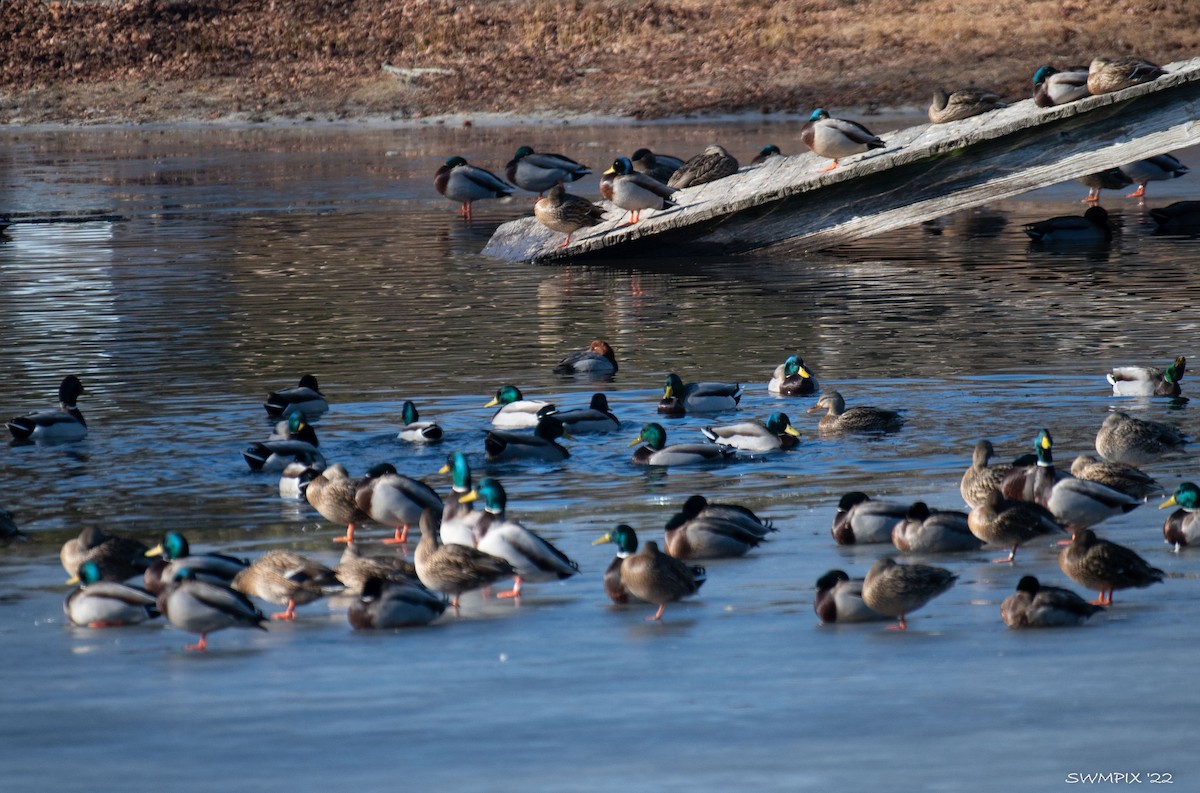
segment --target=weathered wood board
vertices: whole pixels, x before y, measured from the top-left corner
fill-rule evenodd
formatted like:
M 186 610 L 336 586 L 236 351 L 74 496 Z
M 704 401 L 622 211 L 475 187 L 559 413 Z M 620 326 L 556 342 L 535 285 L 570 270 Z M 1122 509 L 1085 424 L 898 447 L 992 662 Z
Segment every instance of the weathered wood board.
M 1039 108 L 1029 99 L 983 115 L 941 125 L 924 124 L 880 135 L 889 146 L 842 160 L 839 169 L 820 172 L 830 162 L 811 153 L 771 158 L 725 179 L 681 191 L 674 197 L 682 206 L 666 211 L 645 211 L 638 225 L 625 225 L 625 212 L 611 205 L 606 223 L 573 236 L 571 246 L 556 248 L 562 237 L 528 217 L 501 224 L 482 253 L 509 261 L 551 262 L 583 256 L 607 258 L 629 255 L 715 255 L 781 246 L 799 251 L 812 251 L 920 222 L 1200 142 L 1200 58 L 1167 65 L 1168 74 L 1150 83 L 1052 108 Z

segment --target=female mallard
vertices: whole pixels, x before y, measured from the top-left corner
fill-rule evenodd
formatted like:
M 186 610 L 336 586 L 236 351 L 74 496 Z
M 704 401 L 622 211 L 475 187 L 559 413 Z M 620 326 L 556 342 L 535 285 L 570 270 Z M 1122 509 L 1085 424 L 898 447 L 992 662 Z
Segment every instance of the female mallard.
M 1138 184 L 1137 190 L 1126 197 L 1144 197 L 1147 182 L 1173 179 L 1188 173 L 1189 169 L 1176 158 L 1169 154 L 1162 154 L 1140 160 L 1121 166 L 1120 170 L 1133 182 Z
M 405 442 L 427 444 L 443 441 L 444 433 L 442 429 L 436 422 L 428 421 L 421 421 L 415 405 L 412 401 L 404 401 L 401 416 L 403 424 L 396 438 Z
M 516 576 L 512 590 L 497 594 L 500 598 L 520 597 L 522 581 L 542 581 L 563 580 L 579 573 L 578 565 L 550 543 L 517 522 L 506 518 L 507 495 L 499 480 L 484 478 L 476 489 L 459 499 L 467 503 L 477 498 L 483 499 L 485 510 L 475 528 L 478 550 L 507 561 L 514 569 Z
M 358 594 L 362 593 L 368 581 L 374 579 L 390 583 L 412 581 L 416 581 L 416 570 L 413 564 L 396 555 L 379 557 L 363 556 L 357 543 L 348 543 L 334 571 L 336 576 L 350 594 Z
M 796 448 L 800 434 L 791 423 L 787 415 L 781 412 L 774 412 L 764 421 L 754 421 L 742 422 L 732 425 L 703 427 L 702 433 L 716 444 L 751 453 L 763 453 Z
M 610 410 L 606 395 L 602 393 L 595 393 L 591 399 L 588 408 L 576 409 L 566 411 L 556 412 L 553 416 L 562 423 L 566 431 L 574 435 L 590 433 L 603 433 L 612 432 L 620 429 L 621 423 Z
M 892 541 L 893 530 L 897 524 L 906 519 L 910 506 L 905 504 L 872 500 L 868 495 L 859 491 L 853 491 L 842 495 L 832 525 L 832 535 L 838 545 L 887 543 Z
M 296 606 L 311 603 L 327 595 L 339 592 L 344 589 L 333 570 L 313 560 L 288 550 L 275 549 L 268 551 L 236 575 L 229 586 L 232 590 L 279 605 L 286 605 L 286 610 L 271 615 L 272 619 L 294 621 Z
M 189 543 L 184 535 L 176 531 L 167 531 L 157 546 L 145 552 L 146 557 L 158 557 L 145 572 L 144 581 L 146 589 L 156 594 L 161 592 L 174 577 L 179 568 L 186 567 L 194 573 L 198 579 L 227 586 L 235 576 L 250 564 L 247 560 L 217 553 L 201 554 L 192 554 Z
M 543 152 L 535 152 L 530 146 L 521 146 L 505 167 L 505 174 L 508 181 L 530 192 L 541 194 L 565 182 L 575 181 L 592 173 L 590 169 L 563 155 Z
M 1014 562 L 1017 546 L 1041 537 L 1063 532 L 1063 528 L 1045 507 L 1035 502 L 1005 498 L 998 490 L 992 490 L 971 511 L 966 518 L 969 531 L 980 540 L 992 545 L 1010 548 L 1009 556 L 992 560 L 998 563 Z
M 1200 489 L 1194 483 L 1184 482 L 1178 486 L 1171 497 L 1158 506 L 1160 510 L 1177 504 L 1180 508 L 1168 516 L 1163 526 L 1164 541 L 1174 545 L 1176 551 L 1183 547 L 1193 545 L 1200 541 L 1200 515 L 1197 511 L 1200 507 Z
M 546 196 L 537 200 L 534 206 L 534 215 L 539 222 L 551 230 L 566 234 L 566 239 L 555 248 L 565 247 L 570 244 L 572 234 L 580 229 L 597 226 L 604 221 L 606 215 L 605 208 L 583 197 L 568 193 L 561 184 L 554 184 Z
M 1011 464 L 1000 464 L 990 465 L 989 461 L 994 454 L 994 448 L 990 441 L 985 439 L 977 442 L 973 450 L 972 464 L 964 473 L 960 483 L 960 493 L 969 507 L 975 507 L 991 490 L 999 490 L 1005 477 L 1016 466 L 1027 466 L 1036 462 L 1036 457 L 1022 456 Z
M 738 171 L 739 163 L 722 145 L 711 144 L 701 153 L 691 158 L 672 174 L 667 183 L 668 187 L 679 190 L 711 182 L 734 174 Z
M 1094 481 L 1124 493 L 1138 500 L 1143 500 L 1162 492 L 1162 488 L 1157 481 L 1141 470 L 1133 466 L 1125 464 L 1098 460 L 1095 456 L 1080 453 L 1071 465 L 1071 474 L 1078 478 Z
M 904 519 L 893 526 L 892 543 L 899 551 L 907 553 L 941 553 L 978 550 L 984 543 L 970 531 L 967 513 L 947 510 L 930 510 L 924 502 L 917 501 L 910 507 Z
M 85 392 L 79 379 L 73 375 L 68 375 L 61 381 L 59 389 L 59 409 L 43 411 L 14 417 L 5 424 L 15 440 L 64 442 L 82 440 L 87 434 L 86 422 L 76 403 L 79 396 Z
M 1008 106 L 1002 100 L 1001 96 L 993 92 L 972 88 L 964 88 L 948 93 L 941 89 L 935 90 L 928 111 L 928 117 L 931 123 L 938 124 L 963 119 Z
M 1114 396 L 1179 396 L 1181 392 L 1180 381 L 1186 369 L 1186 357 L 1180 355 L 1165 369 L 1154 367 L 1132 366 L 1115 367 L 1105 378 L 1112 385 Z
M 865 578 L 862 591 L 864 603 L 872 610 L 898 619 L 897 625 L 887 627 L 906 631 L 906 615 L 918 609 L 953 586 L 958 576 L 943 568 L 919 564 L 901 564 L 885 556 L 874 563 Z
M 1152 81 L 1168 72 L 1152 62 L 1136 57 L 1111 57 L 1097 56 L 1091 63 L 1088 70 L 1087 87 L 1091 95 L 1099 95 L 1120 90 L 1143 83 Z
M 1083 203 L 1095 204 L 1099 202 L 1101 191 L 1105 189 L 1115 190 L 1125 188 L 1133 181 L 1118 168 L 1111 168 L 1078 178 L 1078 182 L 1089 188 L 1089 192 Z
M 255 443 L 242 452 L 242 456 L 252 471 L 261 472 L 281 472 L 294 462 L 300 462 L 311 467 L 324 468 L 327 462 L 318 448 L 318 441 L 315 431 L 305 418 L 305 414 L 297 411 L 288 416 L 286 427 L 287 436 L 281 438 L 276 434 L 266 441 Z
M 801 140 L 810 149 L 819 156 L 832 159 L 832 164 L 820 171 L 832 170 L 838 167 L 839 159 L 858 153 L 886 147 L 885 142 L 861 124 L 845 119 L 831 117 L 825 109 L 817 108 L 801 129 Z
M 159 616 L 155 596 L 143 589 L 111 581 L 103 581 L 100 569 L 93 560 L 80 564 L 78 577 L 81 584 L 67 596 L 64 602 L 64 612 L 71 623 L 77 626 L 95 628 L 123 626 L 138 624 Z
M 416 581 L 410 580 L 398 581 L 372 577 L 364 582 L 358 596 L 350 606 L 347 613 L 348 622 L 354 630 L 380 630 L 428 625 L 443 614 L 448 604 L 444 598 L 432 592 Z
M 271 419 L 284 419 L 297 412 L 301 413 L 309 420 L 315 419 L 327 411 L 329 406 L 324 396 L 320 391 L 317 379 L 313 374 L 307 374 L 301 377 L 297 386 L 271 392 L 263 406 Z
M 1102 606 L 1092 605 L 1075 593 L 1065 588 L 1043 585 L 1033 576 L 1023 576 L 1017 584 L 1016 591 L 1002 602 L 1000 609 L 1002 621 L 1011 628 L 1076 626 L 1081 624 L 1094 614 L 1105 610 Z
M 553 373 L 566 375 L 584 373 L 595 376 L 607 376 L 617 373 L 618 365 L 613 349 L 607 341 L 601 339 L 597 339 L 592 341 L 586 349 L 568 354 L 553 369 Z
M 602 196 L 620 208 L 630 212 L 629 226 L 640 221 L 640 212 L 645 209 L 662 209 L 677 206 L 670 198 L 676 192 L 676 188 L 670 187 L 648 175 L 635 171 L 629 159 L 622 157 L 617 159 L 605 173 L 600 182 L 600 192 Z
M 630 599 L 641 600 L 636 595 L 632 595 L 624 583 L 621 570 L 624 560 L 635 554 L 638 546 L 638 539 L 633 528 L 622 523 L 612 531 L 595 540 L 593 546 L 611 542 L 617 545 L 617 553 L 604 574 L 604 583 L 605 591 L 613 603 L 621 605 L 628 603 Z M 689 566 L 697 591 L 706 579 L 705 568 L 698 566 Z
M 1192 200 L 1175 202 L 1165 207 L 1149 209 L 1149 214 L 1156 224 L 1156 233 L 1192 233 L 1200 229 L 1200 201 Z
M 60 560 L 63 567 L 71 578 L 67 584 L 77 584 L 79 566 L 86 561 L 93 561 L 99 566 L 103 580 L 120 582 L 135 576 L 142 576 L 151 563 L 144 556 L 149 547 L 139 540 L 110 534 L 92 525 L 81 531 L 78 537 L 65 542 L 60 550 Z
M 729 448 L 707 443 L 690 443 L 666 445 L 667 436 L 665 429 L 657 423 L 645 424 L 638 436 L 627 445 L 633 446 L 639 443 L 645 443 L 633 452 L 632 462 L 639 465 L 661 466 L 694 464 L 726 460 L 735 454 L 734 450 Z
M 762 147 L 757 155 L 751 161 L 750 165 L 760 165 L 770 158 L 776 156 L 782 156 L 781 150 L 778 145 L 769 144 Z
M 334 524 L 347 527 L 347 533 L 342 537 L 335 538 L 334 542 L 354 542 L 355 524 L 361 524 L 369 519 L 369 515 L 357 504 L 357 483 L 350 478 L 346 468 L 340 464 L 336 464 L 324 470 L 310 481 L 304 489 L 305 498 L 321 515 Z
M 696 576 L 696 569 L 669 555 L 662 553 L 654 541 L 645 541 L 638 552 L 623 559 L 621 563 L 621 579 L 625 587 L 633 596 L 652 604 L 658 604 L 658 611 L 652 616 L 646 617 L 646 621 L 659 621 L 667 603 L 695 593 L 705 580 L 704 568 L 699 569 L 700 575 Z
M 467 220 L 472 220 L 472 201 L 489 198 L 503 198 L 512 195 L 514 188 L 486 169 L 470 165 L 460 156 L 452 156 L 436 171 L 434 185 L 437 191 L 449 199 L 461 204 L 460 215 Z
M 462 593 L 486 586 L 505 576 L 512 575 L 515 571 L 508 562 L 470 546 L 457 544 L 441 544 L 439 537 L 440 516 L 432 509 L 424 511 L 420 522 L 421 538 L 413 556 L 418 578 L 426 587 L 453 596 L 451 604 L 455 609 L 459 609 L 459 599 Z
M 569 451 L 555 440 L 559 438 L 573 439 L 565 430 L 563 423 L 553 413 L 540 418 L 532 434 L 497 430 L 493 430 L 487 433 L 484 439 L 485 453 L 485 461 L 490 463 L 519 460 L 532 460 L 561 461 L 570 456 Z
M 491 419 L 493 426 L 502 429 L 522 429 L 535 427 L 542 416 L 555 412 L 555 406 L 549 402 L 525 399 L 521 391 L 515 385 L 504 385 L 496 391 L 495 397 L 483 407 L 501 406 Z
M 822 624 L 850 623 L 883 620 L 889 619 L 889 615 L 884 615 L 869 608 L 862 599 L 863 579 L 852 579 L 842 570 L 831 570 L 817 580 L 814 601 L 814 610 Z
M 231 627 L 265 629 L 266 619 L 262 612 L 244 595 L 227 587 L 197 580 L 194 573 L 186 568 L 180 568 L 156 601 L 158 609 L 171 624 L 183 630 L 200 634 L 199 643 L 185 646 L 185 650 L 205 651 L 207 633 Z
M 687 499 L 681 509 L 666 524 L 664 536 L 664 546 L 668 554 L 680 559 L 734 558 L 742 556 L 765 541 L 766 535 L 775 530 L 769 522 L 760 520 L 751 510 L 739 505 L 711 504 L 701 495 L 693 495 Z
M 646 148 L 639 148 L 630 158 L 632 166 L 640 173 L 646 174 L 665 185 L 674 173 L 685 164 L 683 159 L 674 156 L 653 152 Z
M 1113 592 L 1118 589 L 1143 588 L 1163 581 L 1165 573 L 1149 565 L 1140 555 L 1128 548 L 1097 537 L 1091 529 L 1080 529 L 1074 533 L 1071 543 L 1059 553 L 1059 565 L 1063 572 L 1081 585 L 1101 593 L 1094 605 L 1112 606 Z
M 425 508 L 443 510 L 443 502 L 434 490 L 421 481 L 399 474 L 391 463 L 381 463 L 372 467 L 356 486 L 354 500 L 360 510 L 368 515 L 372 520 L 395 529 L 395 537 L 382 541 L 386 544 L 397 544 L 406 542 L 409 526 L 417 525 Z
M 474 511 L 474 501 L 460 502 L 460 498 L 471 492 L 473 488 L 469 464 L 465 455 L 459 451 L 448 456 L 447 462 L 438 472 L 442 474 L 450 473 L 452 477 L 452 489 L 449 497 L 445 499 L 439 534 L 443 543 L 456 544 L 474 547 L 476 542 L 474 530 L 483 513 Z
M 768 384 L 768 393 L 786 396 L 806 396 L 815 393 L 817 389 L 817 383 L 805 365 L 802 358 L 798 355 L 790 355 L 783 363 L 776 367 L 772 377 Z
M 1164 454 L 1179 450 L 1187 442 L 1180 431 L 1166 424 L 1134 418 L 1123 412 L 1115 411 L 1108 414 L 1097 433 L 1095 444 L 1096 449 L 1106 460 L 1138 466 L 1155 460 Z
M 1024 225 L 1024 231 L 1033 242 L 1047 245 L 1094 244 L 1111 242 L 1113 234 L 1108 221 L 1108 212 L 1101 206 L 1092 206 L 1086 210 L 1083 216 L 1060 216 Z
M 698 413 L 715 413 L 736 409 L 743 394 L 740 384 L 734 384 L 710 382 L 694 382 L 684 385 L 678 375 L 671 373 L 666 376 L 663 396 L 658 407 L 658 413 L 674 417 Z
M 1049 107 L 1076 101 L 1090 95 L 1088 88 L 1088 69 L 1080 67 L 1060 71 L 1050 66 L 1042 66 L 1035 73 L 1033 79 L 1035 104 L 1039 107 Z
M 805 412 L 812 413 L 825 409 L 826 413 L 819 421 L 818 429 L 824 433 L 881 433 L 897 431 L 904 425 L 904 419 L 897 411 L 885 410 L 868 406 L 857 406 L 847 410 L 843 396 L 838 391 L 830 391 L 822 394 L 815 405 Z

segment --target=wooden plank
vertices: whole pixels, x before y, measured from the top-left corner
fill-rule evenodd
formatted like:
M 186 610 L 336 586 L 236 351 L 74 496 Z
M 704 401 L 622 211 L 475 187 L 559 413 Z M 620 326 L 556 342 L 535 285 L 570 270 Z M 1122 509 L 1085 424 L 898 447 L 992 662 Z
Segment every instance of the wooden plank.
M 501 224 L 482 253 L 510 261 L 552 261 L 584 256 L 607 258 L 634 253 L 719 254 L 779 246 L 799 250 L 815 250 L 926 220 L 1200 142 L 1200 58 L 1164 66 L 1170 73 L 1153 82 L 1051 108 L 1039 108 L 1029 99 L 990 113 L 940 125 L 924 124 L 882 134 L 889 147 L 842 160 L 841 168 L 821 173 L 829 161 L 810 153 L 770 159 L 726 179 L 678 192 L 679 209 L 645 212 L 638 225 L 624 225 L 626 212 L 610 206 L 609 220 L 585 234 L 577 234 L 567 248 L 554 248 L 563 239 L 529 217 Z

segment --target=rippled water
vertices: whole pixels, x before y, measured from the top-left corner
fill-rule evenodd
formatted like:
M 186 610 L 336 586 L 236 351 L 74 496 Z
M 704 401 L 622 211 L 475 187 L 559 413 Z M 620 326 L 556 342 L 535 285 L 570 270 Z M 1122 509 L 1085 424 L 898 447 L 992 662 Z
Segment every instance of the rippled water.
M 1113 399 L 1102 376 L 1110 366 L 1196 356 L 1197 240 L 1158 236 L 1135 200 L 1105 194 L 1119 235 L 1107 250 L 1031 250 L 1020 225 L 1056 214 L 1079 214 L 1084 188 L 1072 183 L 811 257 L 632 261 L 555 268 L 507 264 L 477 256 L 496 224 L 528 210 L 527 199 L 479 204 L 469 226 L 431 187 L 432 171 L 450 153 L 499 170 L 518 145 L 565 152 L 599 169 L 639 145 L 685 155 L 718 138 L 747 161 L 766 141 L 797 150 L 797 124 L 381 129 L 0 131 L 1 210 L 27 220 L 94 212 L 115 220 L 18 223 L 0 243 L 0 332 L 8 352 L 0 406 L 7 416 L 51 404 L 64 373 L 81 376 L 90 437 L 77 445 L 0 447 L 4 502 L 34 541 L 0 550 L 0 641 L 3 771 L 13 789 L 314 789 L 751 789 L 812 790 L 890 782 L 898 790 L 1056 790 L 1072 772 L 1168 772 L 1185 788 L 1198 777 L 1189 731 L 1198 696 L 1186 681 L 1200 634 L 1195 553 L 1168 554 L 1152 505 L 1105 524 L 1104 533 L 1137 549 L 1171 576 L 1165 586 L 1119 594 L 1117 607 L 1082 630 L 1016 633 L 1002 627 L 997 605 L 1025 572 L 1063 584 L 1052 546 L 1024 548 L 1015 567 L 989 564 L 995 550 L 936 558 L 961 576 L 957 587 L 912 617 L 907 635 L 868 626 L 819 627 L 810 607 L 814 579 L 835 566 L 860 576 L 887 547 L 837 548 L 828 533 L 838 496 L 850 489 L 953 508 L 974 441 L 989 436 L 1005 457 L 1026 451 L 1039 427 L 1052 428 L 1060 462 L 1091 449 L 1096 427 L 1113 405 L 1200 432 L 1193 404 Z M 215 634 L 206 657 L 182 652 L 187 635 L 164 627 L 95 631 L 64 626 L 58 546 L 89 522 L 151 541 L 166 528 L 185 530 L 193 545 L 247 555 L 286 546 L 334 563 L 336 529 L 305 505 L 279 500 L 273 477 L 249 474 L 238 452 L 269 432 L 262 397 L 313 371 L 333 406 L 317 424 L 324 453 L 357 473 L 384 459 L 446 491 L 436 471 L 450 449 L 468 450 L 480 477 L 487 401 L 501 383 L 574 407 L 602 388 L 626 426 L 615 436 L 580 437 L 566 463 L 494 467 L 510 494 L 510 511 L 578 560 L 583 574 L 561 585 L 531 585 L 519 606 L 467 595 L 462 614 L 427 630 L 372 636 L 351 634 L 339 601 L 303 607 L 297 624 Z M 663 624 L 643 624 L 645 609 L 609 607 L 599 580 L 612 552 L 590 541 L 622 521 L 651 538 L 688 494 L 742 502 L 777 522 L 771 543 L 740 560 L 710 562 L 703 596 L 668 607 Z M 785 410 L 805 435 L 797 452 L 707 469 L 644 472 L 629 465 L 627 442 L 652 418 L 665 373 L 747 384 L 738 418 Z M 772 399 L 764 387 L 774 366 L 795 350 L 851 403 L 904 409 L 908 426 L 891 438 L 822 440 L 806 399 Z M 611 340 L 622 366 L 611 384 L 553 376 L 552 364 L 596 336 Z M 393 440 L 405 398 L 446 427 L 448 443 L 420 451 Z M 1192 450 L 1150 467 L 1165 487 L 1198 475 Z M 1150 185 L 1149 207 L 1197 196 L 1196 176 Z M 670 440 L 697 440 L 706 418 L 667 421 Z

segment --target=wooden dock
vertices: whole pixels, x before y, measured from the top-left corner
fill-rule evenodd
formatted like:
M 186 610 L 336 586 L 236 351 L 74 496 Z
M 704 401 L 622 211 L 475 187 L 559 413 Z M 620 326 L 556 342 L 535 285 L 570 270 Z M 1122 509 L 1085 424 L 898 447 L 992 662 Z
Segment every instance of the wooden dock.
M 626 212 L 609 204 L 609 221 L 592 229 L 575 233 L 570 246 L 555 248 L 564 239 L 529 216 L 500 225 L 482 253 L 509 261 L 553 262 L 581 257 L 609 259 L 631 255 L 721 255 L 765 248 L 812 251 L 921 222 L 1200 142 L 1200 57 L 1164 66 L 1169 73 L 1153 82 L 1051 108 L 1038 108 L 1030 98 L 993 112 L 945 124 L 925 124 L 881 134 L 888 147 L 843 159 L 839 168 L 821 173 L 830 161 L 810 153 L 770 158 L 759 166 L 745 167 L 733 176 L 676 193 L 677 209 L 644 212 L 639 224 L 625 225 Z

